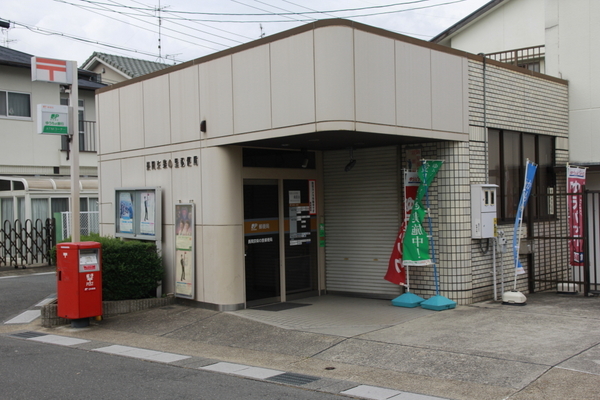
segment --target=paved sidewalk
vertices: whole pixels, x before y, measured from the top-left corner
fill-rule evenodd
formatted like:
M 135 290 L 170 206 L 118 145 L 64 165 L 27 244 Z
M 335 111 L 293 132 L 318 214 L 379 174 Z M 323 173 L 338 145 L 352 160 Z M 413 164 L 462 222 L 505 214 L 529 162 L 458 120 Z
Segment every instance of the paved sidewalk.
M 19 329 L 86 340 L 82 348 L 120 346 L 125 346 L 127 354 L 145 354 L 149 350 L 187 357 L 174 363 L 183 367 L 223 369 L 230 374 L 249 369 L 250 378 L 257 379 L 253 374 L 289 374 L 316 379 L 304 384 L 306 388 L 372 399 L 548 399 L 600 399 L 600 298 L 540 293 L 528 296 L 527 306 L 506 306 L 491 301 L 439 312 L 418 308 L 408 309 L 391 306 L 390 301 L 331 296 L 316 297 L 268 307 L 230 312 L 218 312 L 176 305 L 110 318 L 83 329 L 66 328 L 46 329 L 37 321 L 25 326 L 3 326 L 0 334 L 14 334 Z

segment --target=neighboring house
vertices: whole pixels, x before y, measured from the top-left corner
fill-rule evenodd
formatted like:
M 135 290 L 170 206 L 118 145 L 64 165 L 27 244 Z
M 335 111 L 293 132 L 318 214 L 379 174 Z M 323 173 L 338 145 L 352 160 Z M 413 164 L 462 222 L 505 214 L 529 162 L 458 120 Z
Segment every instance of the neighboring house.
M 600 24 L 600 8 L 595 0 L 570 1 L 564 0 L 494 0 L 433 38 L 432 42 L 477 54 L 484 53 L 490 58 L 519 65 L 534 70 L 539 68 L 543 73 L 569 81 L 569 132 L 570 163 L 581 166 L 588 166 L 587 189 L 600 189 L 600 135 L 597 130 L 600 119 L 600 76 L 594 69 L 600 56 Z
M 65 136 L 37 134 L 37 104 L 68 104 L 68 95 L 59 84 L 32 81 L 31 64 L 31 55 L 4 47 L 0 48 L 0 222 L 33 219 L 46 219 L 56 212 L 69 210 L 70 192 L 70 165 L 67 140 Z M 87 71 L 79 70 L 79 119 L 81 195 L 81 211 L 97 210 L 97 166 L 95 120 L 95 90 L 105 86 L 98 82 L 97 74 Z
M 144 75 L 169 67 L 169 65 L 161 63 L 120 56 L 97 52 L 95 52 L 82 64 L 81 68 L 90 71 L 92 71 L 100 75 L 103 83 L 108 84 L 113 84 Z
M 471 186 L 487 182 L 486 127 L 520 129 L 533 161 L 539 163 L 549 184 L 565 182 L 564 172 L 551 169 L 568 161 L 568 85 L 564 80 L 489 60 L 484 64 L 483 57 L 346 20 L 323 20 L 98 90 L 99 156 L 101 233 L 107 235 L 123 234 L 143 239 L 158 239 L 167 272 L 162 284 L 165 292 L 173 292 L 211 309 L 232 310 L 262 303 L 283 302 L 327 292 L 394 299 L 403 289 L 383 279 L 403 217 L 403 168 L 414 168 L 424 159 L 445 161 L 429 193 L 441 295 L 463 304 L 494 298 L 492 241 L 476 237 L 472 229 Z M 568 261 L 559 253 L 565 242 L 539 254 L 520 256 L 527 273 L 518 277 L 519 291 L 554 289 L 557 274 L 568 269 Z M 426 298 L 436 294 L 432 264 L 411 268 L 411 291 Z M 535 214 L 550 217 L 549 226 L 556 228 L 566 210 L 558 207 L 539 207 Z M 514 266 L 512 255 L 506 256 L 504 266 L 511 283 Z M 484 72 L 489 80 L 487 90 L 496 94 L 484 101 L 482 82 Z M 500 228 L 512 247 L 512 225 Z M 498 110 L 486 125 L 485 109 Z M 182 234 L 184 222 L 192 224 L 191 233 Z M 513 211 L 505 202 L 505 218 L 509 220 Z M 511 182 L 511 190 L 518 191 L 518 181 Z M 530 285 L 538 276 L 548 280 Z M 163 234 L 149 238 L 148 232 Z

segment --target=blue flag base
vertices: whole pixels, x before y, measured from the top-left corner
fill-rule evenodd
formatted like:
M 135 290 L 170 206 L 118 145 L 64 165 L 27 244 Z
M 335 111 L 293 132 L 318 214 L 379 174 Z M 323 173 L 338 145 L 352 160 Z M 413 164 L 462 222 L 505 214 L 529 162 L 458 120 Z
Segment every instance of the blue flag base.
M 392 305 L 396 306 L 401 307 L 413 308 L 419 306 L 424 300 L 423 298 L 410 292 L 407 292 L 392 300 Z
M 436 295 L 423 302 L 420 304 L 422 308 L 427 309 L 438 311 L 456 308 L 457 303 L 443 296 Z

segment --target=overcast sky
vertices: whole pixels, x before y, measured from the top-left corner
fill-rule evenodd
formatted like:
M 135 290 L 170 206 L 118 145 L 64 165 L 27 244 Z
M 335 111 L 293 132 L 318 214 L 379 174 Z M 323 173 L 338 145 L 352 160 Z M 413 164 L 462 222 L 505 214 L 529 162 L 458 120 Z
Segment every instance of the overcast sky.
M 270 35 L 308 23 L 317 19 L 344 18 L 425 40 L 429 39 L 482 6 L 490 0 L 233 0 L 141 0 L 0 0 L 0 19 L 11 22 L 11 29 L 0 29 L 0 45 L 34 55 L 77 61 L 80 66 L 94 51 L 174 64 L 193 59 L 257 39 L 262 35 Z M 159 20 L 161 28 L 159 51 Z

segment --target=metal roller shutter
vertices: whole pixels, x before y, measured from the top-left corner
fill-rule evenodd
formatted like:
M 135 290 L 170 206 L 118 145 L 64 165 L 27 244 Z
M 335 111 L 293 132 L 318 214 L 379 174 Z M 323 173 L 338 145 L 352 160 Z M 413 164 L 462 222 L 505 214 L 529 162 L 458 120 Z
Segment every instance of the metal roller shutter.
M 324 187 L 326 238 L 326 283 L 328 292 L 347 292 L 375 297 L 392 298 L 401 293 L 400 287 L 383 280 L 399 226 L 399 198 L 401 191 L 400 187 L 398 159 L 396 146 L 355 150 L 353 156 L 358 161 L 351 171 L 345 172 L 344 168 L 349 161 L 349 150 L 324 152 Z

